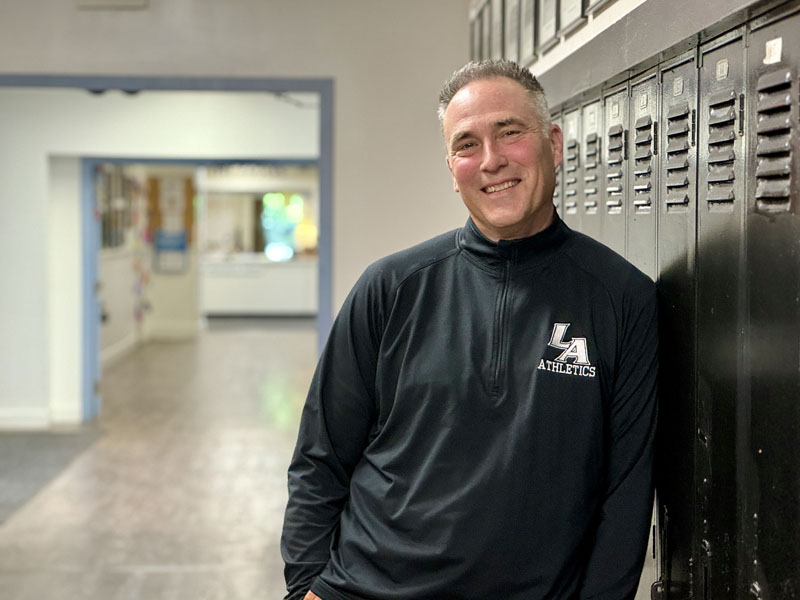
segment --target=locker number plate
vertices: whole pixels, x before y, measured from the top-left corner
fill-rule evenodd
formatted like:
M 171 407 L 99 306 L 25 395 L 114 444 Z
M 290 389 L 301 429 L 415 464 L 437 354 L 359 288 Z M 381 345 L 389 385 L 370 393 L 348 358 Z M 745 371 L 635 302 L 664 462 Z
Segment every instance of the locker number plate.
M 763 61 L 764 64 L 773 64 L 781 62 L 782 52 L 782 38 L 779 37 L 772 40 L 767 41 L 765 45 L 765 57 Z

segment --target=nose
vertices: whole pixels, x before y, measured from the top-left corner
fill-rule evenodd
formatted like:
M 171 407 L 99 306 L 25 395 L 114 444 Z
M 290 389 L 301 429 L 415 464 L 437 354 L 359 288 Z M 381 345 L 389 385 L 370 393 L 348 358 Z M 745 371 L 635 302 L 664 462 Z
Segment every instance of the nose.
M 494 140 L 492 139 L 487 141 L 482 145 L 483 149 L 483 154 L 481 164 L 481 170 L 489 172 L 494 172 L 501 168 L 507 164 L 507 160 L 500 145 Z

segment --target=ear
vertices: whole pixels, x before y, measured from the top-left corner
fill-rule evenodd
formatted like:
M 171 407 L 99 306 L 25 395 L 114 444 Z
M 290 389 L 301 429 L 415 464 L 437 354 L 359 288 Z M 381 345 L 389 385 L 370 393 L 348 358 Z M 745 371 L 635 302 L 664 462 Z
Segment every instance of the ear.
M 460 191 L 457 184 L 455 177 L 453 174 L 450 157 L 449 155 L 446 155 L 446 163 L 449 171 L 450 171 L 453 181 L 453 186 L 454 192 L 459 193 Z
M 553 123 L 550 128 L 550 140 L 552 147 L 554 162 L 554 168 L 557 168 L 562 163 L 563 157 L 563 133 L 560 127 Z

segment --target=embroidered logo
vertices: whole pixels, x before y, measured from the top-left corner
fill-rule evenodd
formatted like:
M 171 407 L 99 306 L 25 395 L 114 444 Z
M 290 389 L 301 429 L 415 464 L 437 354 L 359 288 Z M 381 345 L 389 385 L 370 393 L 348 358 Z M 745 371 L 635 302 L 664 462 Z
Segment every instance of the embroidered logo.
M 565 341 L 564 337 L 570 325 L 569 323 L 555 323 L 548 346 L 562 351 L 554 360 L 541 359 L 537 368 L 557 373 L 585 377 L 596 377 L 596 367 L 590 364 L 586 338 L 578 337 Z

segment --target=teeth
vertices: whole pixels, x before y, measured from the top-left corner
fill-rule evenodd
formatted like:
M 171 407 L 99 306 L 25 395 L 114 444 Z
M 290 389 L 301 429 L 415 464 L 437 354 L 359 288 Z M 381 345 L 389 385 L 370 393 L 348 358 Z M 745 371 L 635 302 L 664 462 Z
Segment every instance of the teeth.
M 500 191 L 510 188 L 518 184 L 520 182 L 516 180 L 512 181 L 508 181 L 498 185 L 492 186 L 485 187 L 485 191 L 489 193 Z

